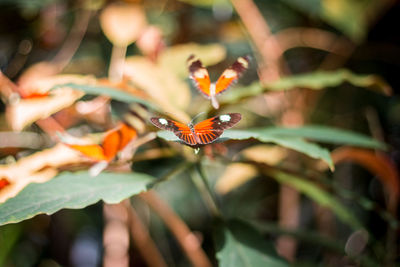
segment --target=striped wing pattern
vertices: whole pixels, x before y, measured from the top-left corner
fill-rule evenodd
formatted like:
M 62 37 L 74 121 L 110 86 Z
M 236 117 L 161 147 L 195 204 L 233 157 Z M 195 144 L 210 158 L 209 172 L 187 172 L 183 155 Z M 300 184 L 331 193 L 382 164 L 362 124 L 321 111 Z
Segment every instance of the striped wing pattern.
M 195 86 L 205 97 L 209 98 L 210 96 L 210 86 L 211 84 L 209 76 L 207 69 L 203 66 L 202 62 L 198 59 L 196 59 L 194 55 L 192 55 L 187 59 L 190 77 L 193 81 L 195 85 Z
M 224 130 L 232 127 L 241 120 L 241 114 L 237 113 L 230 113 L 213 117 L 198 123 L 194 127 L 195 134 L 197 135 L 202 144 L 207 144 L 211 143 L 217 139 L 222 134 Z
M 223 72 L 217 81 L 215 87 L 215 94 L 217 95 L 228 89 L 231 86 L 238 80 L 245 70 L 247 70 L 249 65 L 249 57 L 245 56 L 246 57 L 240 57 L 228 68 Z
M 221 136 L 224 130 L 232 127 L 241 120 L 241 114 L 237 113 L 231 113 L 227 114 L 216 116 L 200 122 L 194 126 L 191 131 L 190 127 L 178 122 L 158 117 L 154 117 L 150 119 L 153 124 L 157 127 L 161 129 L 172 131 L 175 135 L 185 143 L 191 146 L 202 145 L 208 144 L 213 142 L 220 136 Z
M 155 126 L 161 129 L 171 131 L 180 139 L 184 142 L 189 145 L 196 145 L 196 142 L 197 143 L 193 134 L 188 126 L 184 124 L 171 120 L 163 118 L 158 117 L 154 117 L 149 120 L 155 125 Z

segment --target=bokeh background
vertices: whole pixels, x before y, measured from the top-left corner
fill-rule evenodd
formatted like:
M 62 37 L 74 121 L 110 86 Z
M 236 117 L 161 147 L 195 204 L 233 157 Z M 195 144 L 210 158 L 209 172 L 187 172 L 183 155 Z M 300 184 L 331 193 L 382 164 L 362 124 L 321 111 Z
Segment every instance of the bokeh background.
M 213 80 L 239 56 L 251 55 L 250 67 L 240 80 L 240 87 L 249 86 L 255 82 L 268 83 L 287 77 L 330 70 L 334 81 L 338 70 L 346 69 L 357 75 L 374 75 L 364 83 L 349 75 L 318 90 L 308 90 L 313 82 L 318 83 L 318 77 L 311 75 L 301 88 L 265 93 L 226 107 L 225 111 L 240 112 L 249 119 L 241 124 L 241 129 L 248 126 L 321 124 L 349 130 L 371 136 L 389 145 L 383 156 L 388 165 L 382 165 L 373 158 L 360 156 L 349 148 L 336 154 L 338 163 L 334 172 L 298 154 L 273 154 L 287 169 L 313 177 L 312 182 L 331 193 L 363 223 L 363 229 L 356 231 L 336 218 L 332 210 L 324 207 L 323 199 L 316 200 L 299 193 L 299 188 L 287 187 L 278 181 L 242 168 L 232 172 L 243 172 L 217 198 L 226 217 L 244 219 L 252 224 L 263 238 L 271 243 L 280 256 L 295 266 L 395 266 L 399 263 L 398 192 L 398 168 L 400 160 L 400 104 L 399 100 L 400 36 L 397 29 L 400 13 L 400 2 L 393 0 L 314 0 L 310 1 L 214 0 L 109 1 L 95 0 L 66 1 L 56 0 L 1 0 L 0 5 L 0 71 L 10 81 L 26 86 L 38 77 L 63 73 L 94 76 L 98 79 L 119 78 L 118 68 L 110 67 L 123 57 L 142 56 L 156 63 L 164 50 L 171 49 L 163 64 L 177 70 L 182 83 L 190 85 L 184 59 L 191 53 L 197 53 L 207 66 Z M 20 223 L 0 226 L 0 266 L 151 266 L 139 246 L 143 246 L 124 227 L 110 226 L 110 217 L 125 218 L 117 206 L 107 212 L 107 206 L 100 202 L 82 209 L 75 210 L 65 209 L 51 215 L 40 215 Z M 174 173 L 187 155 L 179 155 L 136 161 L 131 167 L 134 171 L 168 179 L 154 187 L 160 199 L 171 207 L 202 242 L 202 247 L 214 266 L 218 265 L 213 235 L 216 226 L 210 209 L 198 189 L 200 178 L 188 179 L 188 171 Z M 193 264 L 185 255 L 176 239 L 160 217 L 149 209 L 146 199 L 134 195 L 130 202 L 147 229 L 168 266 L 189 266 Z M 58 130 L 48 125 L 36 124 L 28 126 L 28 131 L 39 134 L 24 149 L 9 144 L 24 137 L 11 138 L 9 121 L 6 116 L 7 102 L 4 96 L 0 106 L 0 130 L 9 133 L 0 136 L 0 164 L 6 166 L 26 156 L 54 145 L 53 133 Z M 75 134 L 82 135 L 88 132 L 106 130 L 110 124 L 107 116 L 97 121 L 93 118 L 78 122 L 66 112 L 55 117 L 66 128 L 75 127 Z M 176 106 L 185 108 L 192 118 L 205 109 L 204 101 L 191 85 L 189 96 L 176 91 Z M 213 185 L 226 174 L 227 162 L 209 157 L 206 172 Z M 105 15 L 106 8 L 114 4 L 135 7 L 131 14 L 126 7 L 114 12 L 123 22 L 115 23 Z M 249 143 L 232 143 L 228 154 L 231 159 Z M 111 115 L 118 116 L 128 108 L 113 102 Z M 217 153 L 226 154 L 225 147 L 216 147 Z M 2 77 L 0 85 L 4 91 L 7 83 Z M 339 146 L 330 144 L 325 146 L 332 150 Z M 185 117 L 177 112 L 175 119 Z M 367 168 L 377 162 L 378 168 Z M 266 164 L 276 166 L 273 161 Z M 85 96 L 88 101 L 94 97 Z

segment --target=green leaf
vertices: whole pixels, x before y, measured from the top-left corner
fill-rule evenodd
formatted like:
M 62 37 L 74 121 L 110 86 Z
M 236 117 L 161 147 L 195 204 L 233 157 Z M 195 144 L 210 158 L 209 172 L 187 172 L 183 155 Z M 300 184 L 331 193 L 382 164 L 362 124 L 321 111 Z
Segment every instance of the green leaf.
M 17 224 L 10 224 L 12 225 L 2 226 L 0 229 L 0 266 L 4 266 L 4 264 L 9 255 L 13 248 L 16 244 L 19 238 L 22 233 L 21 225 Z
M 268 129 L 264 129 L 264 132 L 278 136 L 300 137 L 310 139 L 321 142 L 334 144 L 349 145 L 368 148 L 379 149 L 383 150 L 387 148 L 386 144 L 383 143 L 364 135 L 353 132 L 346 130 L 325 126 L 319 125 L 309 125 L 301 127 L 293 128 L 288 128 L 276 127 Z
M 59 88 L 66 87 L 83 91 L 87 94 L 98 95 L 104 95 L 116 100 L 126 103 L 139 103 L 145 106 L 154 110 L 159 111 L 160 109 L 152 103 L 128 93 L 108 86 L 88 85 L 83 84 L 65 83 L 67 84 L 56 85 L 51 90 Z
M 228 139 L 244 140 L 247 139 L 254 138 L 262 142 L 269 143 L 274 143 L 294 150 L 305 154 L 311 157 L 316 159 L 320 159 L 326 162 L 332 170 L 334 168 L 332 160 L 330 156 L 329 150 L 323 148 L 316 144 L 308 142 L 303 139 L 298 137 L 284 136 L 279 136 L 269 133 L 263 129 L 249 129 L 247 130 L 226 130 L 221 136 L 219 141 L 224 141 Z M 158 137 L 162 138 L 168 141 L 180 142 L 179 138 L 175 136 L 172 132 L 164 131 L 160 131 L 157 133 Z
M 16 223 L 31 218 L 36 215 L 41 213 L 52 214 L 59 210 L 64 208 L 79 209 L 103 200 L 107 203 L 118 203 L 122 200 L 146 190 L 148 184 L 154 180 L 153 177 L 139 173 L 109 173 L 105 172 L 95 177 L 91 177 L 87 172 L 80 172 L 74 173 L 66 172 L 45 183 L 31 183 L 16 196 L 8 200 L 4 203 L 0 205 L 0 225 L 11 223 Z
M 226 104 L 233 103 L 246 98 L 260 95 L 262 93 L 269 91 L 285 91 L 297 88 L 306 88 L 316 90 L 326 89 L 328 87 L 335 87 L 345 82 L 348 82 L 355 86 L 375 89 L 386 94 L 390 94 L 392 89 L 383 79 L 376 75 L 362 75 L 353 73 L 345 69 L 341 69 L 333 71 L 316 71 L 314 72 L 283 77 L 279 80 L 262 85 L 261 83 L 256 82 L 246 87 L 233 90 L 220 102 Z
M 377 149 L 385 149 L 386 145 L 367 136 L 341 129 L 324 126 L 312 125 L 295 128 L 271 127 L 247 129 L 248 130 L 227 130 L 220 136 L 220 142 L 229 139 L 243 140 L 253 138 L 266 143 L 273 143 L 305 154 L 316 159 L 321 159 L 327 163 L 332 170 L 333 166 L 333 163 L 328 150 L 314 143 L 307 142 L 304 138 L 310 139 L 327 143 L 349 145 Z M 175 136 L 172 132 L 166 131 L 158 131 L 157 136 L 168 141 L 179 141 L 179 138 Z
M 278 171 L 273 171 L 269 174 L 279 182 L 286 185 L 291 187 L 304 194 L 313 200 L 320 205 L 329 208 L 342 222 L 347 224 L 356 229 L 360 229 L 362 225 L 355 215 L 330 194 L 319 187 L 314 183 L 294 175 Z
M 224 267 L 236 267 L 271 266 L 277 267 L 284 266 L 289 266 L 286 262 L 277 255 L 271 242 L 266 240 L 253 228 L 247 224 L 238 220 L 233 220 L 219 226 L 215 233 L 215 240 L 217 252 L 216 256 L 219 262 L 219 266 Z
M 326 162 L 332 170 L 334 168 L 332 159 L 331 158 L 329 150 L 322 147 L 316 144 L 308 142 L 303 139 L 299 137 L 293 136 L 287 136 L 275 135 L 274 133 L 270 133 L 267 129 L 249 129 L 247 130 L 229 130 L 225 131 L 221 137 L 222 139 L 227 138 L 240 140 L 254 138 L 262 142 L 267 143 L 274 143 L 294 150 L 305 154 L 311 157 L 316 159 L 320 159 Z

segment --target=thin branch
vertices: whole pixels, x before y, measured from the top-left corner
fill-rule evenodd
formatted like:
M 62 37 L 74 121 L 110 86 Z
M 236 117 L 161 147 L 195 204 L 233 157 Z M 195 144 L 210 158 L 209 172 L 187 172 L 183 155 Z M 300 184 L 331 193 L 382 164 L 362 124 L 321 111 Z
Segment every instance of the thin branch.
M 144 200 L 162 219 L 171 231 L 175 236 L 178 242 L 185 253 L 193 265 L 197 267 L 211 267 L 212 265 L 210 261 L 205 253 L 202 249 L 199 241 L 196 236 L 192 233 L 188 227 L 179 217 L 165 202 L 160 199 L 154 191 L 148 191 L 148 192 L 140 194 L 140 198 Z
M 80 45 L 87 30 L 88 25 L 91 17 L 93 13 L 93 11 L 86 9 L 82 9 L 77 13 L 75 17 L 74 22 L 68 35 L 66 40 L 56 56 L 52 60 L 58 67 L 59 71 L 63 70 L 70 61 Z
M 202 168 L 199 162 L 195 166 L 198 173 L 204 185 L 199 188 L 199 189 L 207 203 L 212 212 L 215 217 L 221 217 L 221 213 L 218 207 L 216 198 L 210 186 Z
M 260 81 L 265 82 L 278 79 L 280 77 L 278 55 L 282 54 L 282 50 L 279 43 L 271 33 L 269 26 L 255 4 L 252 0 L 231 0 L 233 6 L 240 17 L 261 57 L 263 62 L 259 63 Z
M 136 246 L 143 258 L 146 262 L 148 266 L 166 267 L 167 265 L 162 255 L 153 241 L 146 227 L 140 219 L 139 215 L 136 212 L 129 201 L 128 199 L 124 202 L 128 214 L 129 220 L 129 227 L 131 234 L 132 238 L 136 244 Z
M 123 203 L 118 204 L 104 204 L 103 208 L 103 212 L 105 223 L 103 235 L 103 243 L 104 251 L 103 262 L 103 266 L 108 267 L 129 267 L 129 240 L 128 219 L 128 215 Z
M 111 58 L 110 63 L 108 74 L 110 81 L 115 82 L 121 82 L 123 77 L 123 73 L 127 48 L 127 46 L 119 46 L 114 44 L 112 50 Z

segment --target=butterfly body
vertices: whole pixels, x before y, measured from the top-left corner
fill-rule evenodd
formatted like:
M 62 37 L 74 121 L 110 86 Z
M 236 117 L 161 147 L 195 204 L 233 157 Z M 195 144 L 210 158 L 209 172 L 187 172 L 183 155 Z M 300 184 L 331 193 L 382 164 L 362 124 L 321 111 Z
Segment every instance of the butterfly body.
M 188 62 L 190 77 L 193 80 L 196 87 L 202 95 L 211 100 L 213 107 L 217 109 L 219 108 L 219 104 L 216 98 L 216 96 L 220 94 L 226 90 L 237 81 L 243 72 L 248 68 L 249 64 L 249 57 L 240 57 L 228 68 L 223 72 L 216 82 L 211 82 L 209 76 L 207 69 L 203 65 L 199 59 L 196 59 L 193 55 L 188 58 Z
M 194 146 L 205 145 L 214 142 L 217 138 L 221 136 L 224 130 L 232 127 L 241 120 L 241 114 L 237 113 L 231 113 L 217 116 L 207 119 L 196 124 L 190 123 L 187 125 L 171 120 L 165 119 L 166 118 L 154 117 L 149 120 L 153 123 L 152 124 L 161 129 L 170 131 L 174 133 L 182 142 L 190 146 Z

